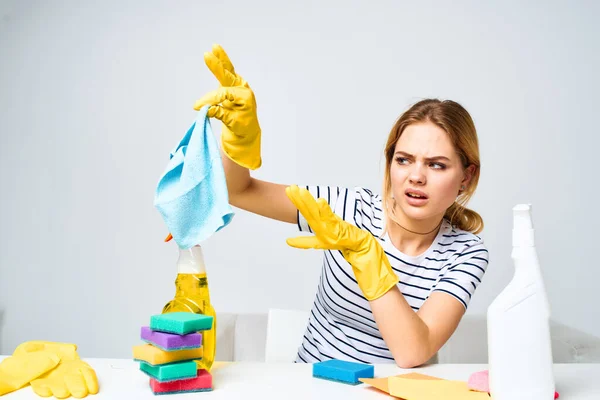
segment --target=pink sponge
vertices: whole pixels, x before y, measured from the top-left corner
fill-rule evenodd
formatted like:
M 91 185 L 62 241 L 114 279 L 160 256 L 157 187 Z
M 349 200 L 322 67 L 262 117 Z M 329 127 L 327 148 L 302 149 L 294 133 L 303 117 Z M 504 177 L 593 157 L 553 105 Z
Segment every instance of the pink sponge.
M 476 391 L 490 393 L 489 386 L 489 373 L 488 369 L 483 371 L 475 372 L 469 377 L 468 381 L 468 385 L 469 389 Z M 559 395 L 558 392 L 555 392 L 554 399 L 558 399 Z
M 487 370 L 476 372 L 471 375 L 468 380 L 468 385 L 469 389 L 476 391 L 485 392 L 489 393 L 489 371 Z
M 178 380 L 167 382 L 160 382 L 150 377 L 150 388 L 155 395 L 169 394 L 193 392 L 212 391 L 212 377 L 210 373 L 203 369 L 198 370 L 198 374 L 195 378 Z

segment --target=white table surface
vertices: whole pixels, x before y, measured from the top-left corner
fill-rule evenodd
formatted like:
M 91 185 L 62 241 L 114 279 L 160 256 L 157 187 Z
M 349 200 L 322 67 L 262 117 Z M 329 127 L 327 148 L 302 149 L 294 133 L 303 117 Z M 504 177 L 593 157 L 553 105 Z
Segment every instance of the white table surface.
M 365 384 L 354 386 L 312 378 L 312 364 L 278 363 L 256 363 L 244 362 L 222 363 L 217 362 L 213 368 L 213 391 L 206 392 L 170 395 L 163 399 L 268 399 L 272 398 L 291 399 L 373 399 L 377 400 L 392 399 L 387 395 Z M 139 364 L 133 360 L 121 359 L 89 358 L 85 359 L 96 371 L 101 391 L 96 395 L 86 397 L 91 400 L 118 399 L 158 399 L 150 390 L 147 376 L 139 370 Z M 561 400 L 600 400 L 600 364 L 556 364 L 554 368 L 556 384 Z M 375 377 L 384 377 L 411 372 L 417 372 L 446 379 L 467 381 L 471 373 L 489 368 L 484 364 L 437 364 L 409 370 L 400 369 L 393 364 L 376 364 L 375 369 Z M 40 399 L 29 386 L 4 396 L 1 400 Z

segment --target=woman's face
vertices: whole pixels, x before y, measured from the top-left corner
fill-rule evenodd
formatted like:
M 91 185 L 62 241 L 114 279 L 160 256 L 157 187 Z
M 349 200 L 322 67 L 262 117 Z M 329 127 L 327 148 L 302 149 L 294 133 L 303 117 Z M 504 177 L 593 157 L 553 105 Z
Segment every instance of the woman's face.
M 454 203 L 462 185 L 467 186 L 475 167 L 464 168 L 446 132 L 434 124 L 429 122 L 410 125 L 406 127 L 396 144 L 393 158 L 390 168 L 391 190 L 395 200 L 395 214 L 417 220 L 437 219 L 443 217 L 446 210 Z

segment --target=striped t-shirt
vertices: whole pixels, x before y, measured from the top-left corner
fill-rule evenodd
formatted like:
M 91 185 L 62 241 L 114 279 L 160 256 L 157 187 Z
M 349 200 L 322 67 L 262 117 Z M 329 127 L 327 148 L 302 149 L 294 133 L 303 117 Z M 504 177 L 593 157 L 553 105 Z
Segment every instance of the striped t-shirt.
M 475 290 L 481 281 L 488 263 L 488 252 L 479 236 L 453 227 L 445 218 L 437 235 L 429 249 L 417 256 L 407 256 L 394 247 L 386 233 L 382 238 L 384 216 L 381 197 L 364 188 L 351 189 L 323 186 L 307 186 L 313 197 L 326 199 L 334 212 L 348 222 L 371 233 L 378 239 L 399 279 L 398 287 L 415 313 L 434 290 L 449 294 L 448 301 L 459 301 L 466 309 Z M 332 359 L 339 359 L 367 363 L 392 363 L 394 359 L 379 331 L 368 302 L 359 288 L 351 267 L 343 257 L 340 251 L 325 250 L 319 284 L 302 343 L 298 350 L 296 362 L 316 362 Z M 304 232 L 312 232 L 305 218 L 298 212 L 298 228 Z

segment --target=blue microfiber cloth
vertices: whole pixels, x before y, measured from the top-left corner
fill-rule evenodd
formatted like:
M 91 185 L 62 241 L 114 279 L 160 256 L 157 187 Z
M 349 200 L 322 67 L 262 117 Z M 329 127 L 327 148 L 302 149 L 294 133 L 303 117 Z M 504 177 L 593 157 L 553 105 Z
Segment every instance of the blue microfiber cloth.
M 330 380 L 353 385 L 361 384 L 358 378 L 374 378 L 374 365 L 368 364 L 358 363 L 334 359 L 326 361 L 320 362 L 313 364 L 313 377 Z
M 170 159 L 165 172 L 160 178 L 155 195 L 154 204 L 162 216 L 171 234 L 179 247 L 185 249 L 190 248 L 209 238 L 212 234 L 229 224 L 234 214 L 229 202 L 226 181 L 218 145 L 211 128 L 210 121 L 207 115 L 208 106 L 204 106 L 198 113 L 195 121 L 177 146 L 170 154 Z

